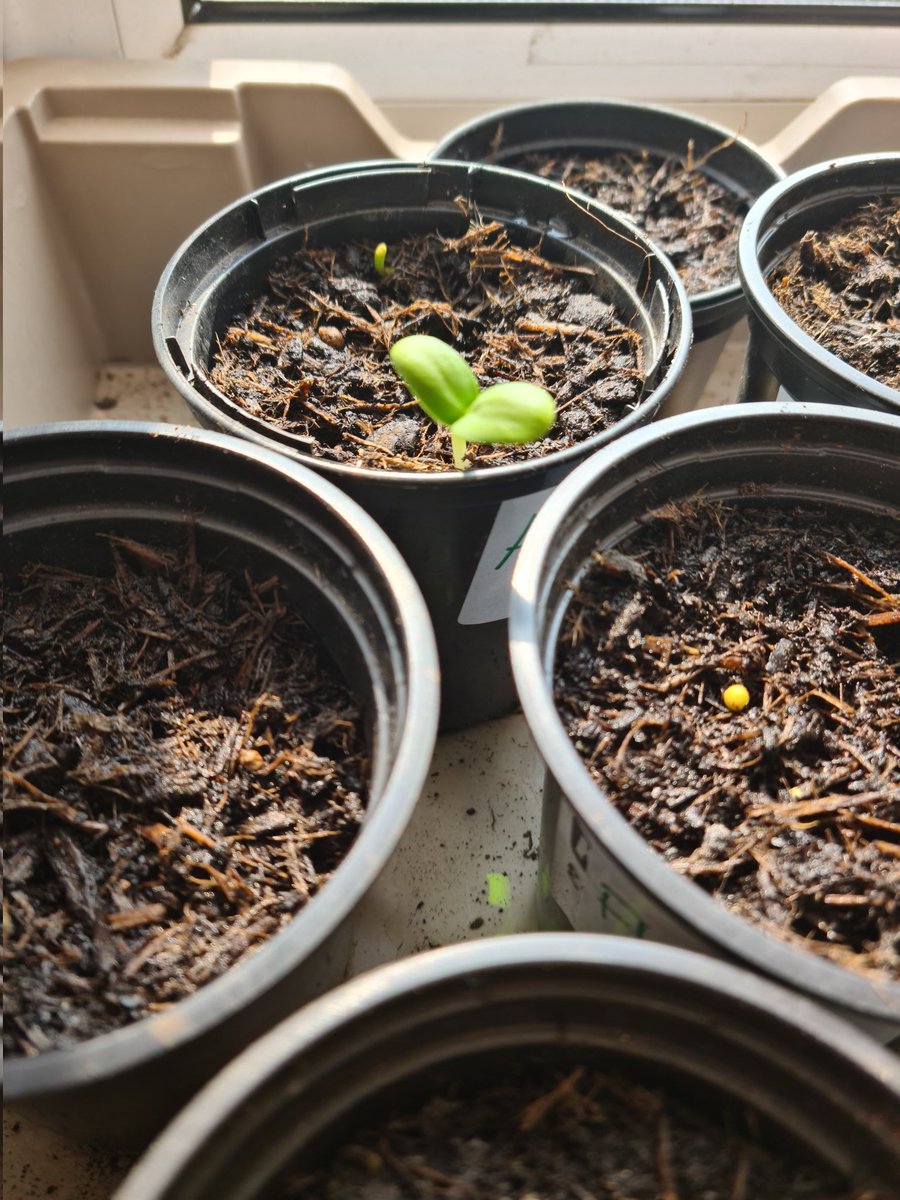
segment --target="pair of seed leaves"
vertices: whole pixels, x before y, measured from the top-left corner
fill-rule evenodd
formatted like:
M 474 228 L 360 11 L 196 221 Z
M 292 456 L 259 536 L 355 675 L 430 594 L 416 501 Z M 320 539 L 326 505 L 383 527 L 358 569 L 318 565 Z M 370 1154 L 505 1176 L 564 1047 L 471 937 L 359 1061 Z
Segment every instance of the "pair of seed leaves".
M 433 336 L 416 334 L 397 340 L 389 351 L 393 366 L 428 416 L 449 428 L 455 442 L 521 444 L 541 438 L 551 429 L 556 417 L 555 403 L 549 393 L 536 385 L 525 382 L 498 383 L 482 390 L 475 375 L 460 354 L 448 344 Z

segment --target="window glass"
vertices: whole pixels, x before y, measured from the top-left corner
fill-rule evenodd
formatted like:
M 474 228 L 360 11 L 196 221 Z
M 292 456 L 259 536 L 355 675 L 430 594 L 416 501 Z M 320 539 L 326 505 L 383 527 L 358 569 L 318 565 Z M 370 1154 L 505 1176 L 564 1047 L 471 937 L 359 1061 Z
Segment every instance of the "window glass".
M 815 23 L 894 23 L 900 20 L 899 0 L 673 0 L 448 0 L 183 0 L 185 19 L 190 22 L 222 21 L 311 20 L 357 19 L 361 21 L 393 20 L 574 21 L 669 21 Z

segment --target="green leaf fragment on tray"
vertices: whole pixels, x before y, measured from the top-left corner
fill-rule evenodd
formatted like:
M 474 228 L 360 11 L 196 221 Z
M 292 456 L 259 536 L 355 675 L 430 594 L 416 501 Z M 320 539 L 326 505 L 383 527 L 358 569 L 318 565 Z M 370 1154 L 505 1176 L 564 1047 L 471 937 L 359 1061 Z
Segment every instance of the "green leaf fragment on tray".
M 504 873 L 487 873 L 486 879 L 488 887 L 488 902 L 492 907 L 503 908 L 508 906 L 510 898 L 510 884 L 508 876 Z

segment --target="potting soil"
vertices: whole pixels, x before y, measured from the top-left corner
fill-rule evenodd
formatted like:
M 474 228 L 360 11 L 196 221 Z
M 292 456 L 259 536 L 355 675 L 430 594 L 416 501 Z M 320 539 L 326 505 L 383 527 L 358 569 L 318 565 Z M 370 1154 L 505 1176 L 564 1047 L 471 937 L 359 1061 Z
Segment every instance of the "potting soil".
M 561 150 L 554 154 L 532 152 L 503 159 L 503 165 L 554 180 L 622 213 L 665 252 L 678 272 L 690 297 L 737 283 L 737 249 L 740 227 L 749 208 L 747 200 L 718 182 L 704 170 L 716 151 L 695 158 L 692 142 L 681 156 L 619 150 L 581 152 Z
M 733 911 L 762 925 L 767 931 L 852 969 L 887 978 L 900 977 L 900 928 L 896 919 L 900 863 L 900 531 L 889 521 L 805 508 L 790 509 L 748 501 L 746 505 L 699 502 L 669 504 L 613 549 L 598 549 L 578 583 L 557 644 L 555 702 L 574 746 L 610 799 L 667 862 Z
M 221 333 L 208 375 L 214 387 L 254 416 L 298 438 L 300 448 L 314 456 L 381 469 L 419 471 L 454 470 L 449 433 L 427 417 L 399 379 L 387 356 L 392 343 L 409 334 L 429 334 L 443 339 L 463 355 L 482 385 L 523 380 L 546 388 L 555 399 L 559 416 L 548 436 L 522 446 L 470 446 L 468 457 L 473 468 L 485 468 L 540 457 L 579 443 L 613 425 L 640 401 L 645 378 L 640 334 L 627 325 L 634 313 L 620 313 L 595 294 L 592 269 L 548 261 L 539 250 L 513 246 L 499 223 L 474 223 L 458 239 L 431 234 L 406 237 L 388 246 L 385 275 L 375 269 L 373 244 L 354 243 L 331 248 L 302 248 L 275 265 L 262 292 L 248 309 L 234 314 Z
M 862 205 L 829 229 L 808 231 L 793 250 L 768 274 L 767 281 L 773 295 L 785 312 L 815 341 L 859 371 L 900 392 L 900 194 Z
M 434 1093 L 421 1107 L 397 1107 L 389 1119 L 356 1131 L 329 1164 L 317 1171 L 297 1174 L 273 1195 L 283 1200 L 533 1200 L 696 1200 L 881 1200 L 875 1193 L 848 1188 L 835 1174 L 778 1145 L 769 1145 L 754 1114 L 718 1096 L 714 1117 L 672 1089 L 637 1083 L 626 1077 L 583 1065 L 562 1068 L 521 1055 L 503 1070 L 484 1070 L 478 1084 L 449 1084 Z
M 287 601 L 276 577 L 257 581 L 197 562 L 192 539 L 182 553 L 110 536 L 111 573 L 104 578 L 32 563 L 7 592 L 4 646 L 5 1050 L 17 1056 L 68 1046 L 158 1012 L 217 977 L 281 929 L 323 885 L 348 849 L 363 818 L 368 765 L 359 709 L 321 645 Z

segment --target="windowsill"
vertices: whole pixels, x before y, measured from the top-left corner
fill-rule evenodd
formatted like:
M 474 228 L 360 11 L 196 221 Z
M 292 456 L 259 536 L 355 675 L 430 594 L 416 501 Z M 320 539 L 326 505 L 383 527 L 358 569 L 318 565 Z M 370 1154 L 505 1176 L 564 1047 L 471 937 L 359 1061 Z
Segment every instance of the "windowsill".
M 494 104 L 566 96 L 610 96 L 647 101 L 740 103 L 764 101 L 809 101 L 837 79 L 849 75 L 892 75 L 900 58 L 900 29 L 843 27 L 609 24 L 489 24 L 473 29 L 463 24 L 377 25 L 346 21 L 305 25 L 198 25 L 187 27 L 172 54 L 181 59 L 252 58 L 297 58 L 334 62 L 348 70 L 375 102 L 383 103 L 409 102 Z

